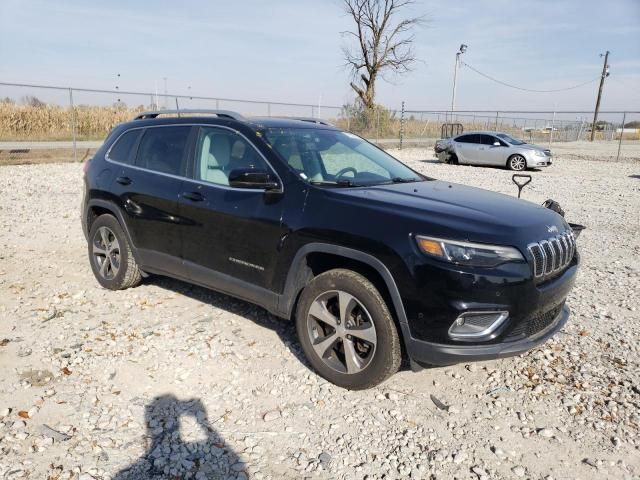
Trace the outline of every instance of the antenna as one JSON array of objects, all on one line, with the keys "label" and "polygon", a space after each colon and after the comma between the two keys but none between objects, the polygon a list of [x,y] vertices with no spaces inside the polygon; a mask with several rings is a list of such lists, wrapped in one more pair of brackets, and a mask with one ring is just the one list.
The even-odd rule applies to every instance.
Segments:
[{"label": "antenna", "polygon": [[180,114],[180,110],[178,102],[178,98],[176,96],[175,100],[176,106],[176,110],[179,118],[181,116]]}]

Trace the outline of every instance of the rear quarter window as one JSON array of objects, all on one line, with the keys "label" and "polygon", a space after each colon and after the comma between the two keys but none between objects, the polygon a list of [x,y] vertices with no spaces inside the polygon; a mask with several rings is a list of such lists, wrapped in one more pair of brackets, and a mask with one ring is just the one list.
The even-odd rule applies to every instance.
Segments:
[{"label": "rear quarter window", "polygon": [[140,134],[140,130],[130,130],[119,137],[111,147],[107,155],[108,159],[114,161],[121,163],[129,164],[133,163],[134,157],[134,149],[137,143],[138,138]]}]

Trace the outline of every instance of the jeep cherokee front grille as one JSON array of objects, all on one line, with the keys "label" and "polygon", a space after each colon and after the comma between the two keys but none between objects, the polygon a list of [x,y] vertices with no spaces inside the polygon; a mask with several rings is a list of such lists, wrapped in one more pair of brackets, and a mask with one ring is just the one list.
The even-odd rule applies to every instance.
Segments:
[{"label": "jeep cherokee front grille", "polygon": [[528,245],[528,249],[531,254],[533,260],[534,274],[537,279],[550,276],[564,269],[570,263],[574,256],[576,247],[575,237],[572,231],[568,230],[560,235]]}]

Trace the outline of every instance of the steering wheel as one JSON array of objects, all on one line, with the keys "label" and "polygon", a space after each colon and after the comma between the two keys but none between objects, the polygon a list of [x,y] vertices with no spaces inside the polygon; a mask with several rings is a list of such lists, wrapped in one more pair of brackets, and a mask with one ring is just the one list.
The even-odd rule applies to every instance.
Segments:
[{"label": "steering wheel", "polygon": [[340,170],[336,173],[334,177],[338,179],[344,175],[349,172],[353,172],[354,177],[358,174],[357,170],[353,167],[345,167]]}]

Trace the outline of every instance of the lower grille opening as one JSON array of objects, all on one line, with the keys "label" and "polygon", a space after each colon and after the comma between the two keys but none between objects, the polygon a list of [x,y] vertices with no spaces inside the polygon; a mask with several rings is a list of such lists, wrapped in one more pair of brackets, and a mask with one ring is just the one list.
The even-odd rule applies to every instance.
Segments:
[{"label": "lower grille opening", "polygon": [[553,324],[554,321],[560,313],[565,303],[563,303],[543,313],[522,321],[510,332],[507,338],[510,339],[515,339],[522,336],[531,337],[541,332]]}]

